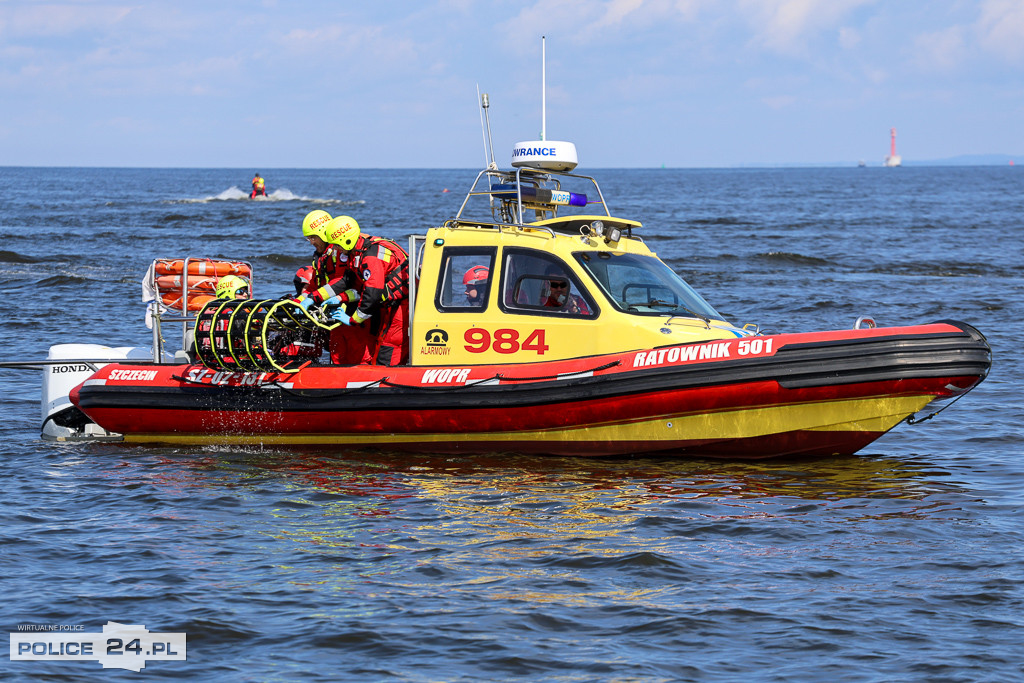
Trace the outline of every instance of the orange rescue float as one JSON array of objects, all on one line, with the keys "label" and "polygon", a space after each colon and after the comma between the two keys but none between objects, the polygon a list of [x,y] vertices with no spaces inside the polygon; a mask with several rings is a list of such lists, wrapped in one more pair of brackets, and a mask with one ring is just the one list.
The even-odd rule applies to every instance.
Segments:
[{"label": "orange rescue float", "polygon": [[201,310],[205,304],[216,298],[215,293],[218,282],[222,278],[229,275],[241,276],[251,280],[252,269],[249,263],[199,258],[198,259],[156,259],[153,264],[154,284],[160,300],[164,306],[184,312]]},{"label": "orange rescue float", "polygon": [[219,261],[211,259],[159,259],[154,262],[154,268],[157,275],[181,275],[187,270],[187,274],[221,277],[228,275],[236,275],[251,278],[251,268],[248,263],[240,262]]}]

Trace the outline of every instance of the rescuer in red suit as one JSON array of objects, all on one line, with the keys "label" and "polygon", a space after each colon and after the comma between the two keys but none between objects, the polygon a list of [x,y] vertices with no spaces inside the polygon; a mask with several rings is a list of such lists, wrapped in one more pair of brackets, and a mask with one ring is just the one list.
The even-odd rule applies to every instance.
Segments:
[{"label": "rescuer in red suit", "polygon": [[[348,266],[348,255],[342,252],[337,245],[329,244],[324,240],[326,227],[333,220],[326,211],[316,210],[308,213],[303,222],[303,234],[316,250],[313,264],[307,269],[301,269],[296,273],[295,284],[299,291],[294,301],[305,310],[315,307],[330,306],[358,301],[358,279]],[[368,331],[362,327],[339,327],[330,331],[328,343],[331,363],[339,365],[356,365],[362,363],[367,347],[371,341]]]},{"label": "rescuer in red suit", "polygon": [[[404,250],[392,241],[384,238],[362,234],[357,222],[349,216],[341,216],[332,220],[324,230],[324,240],[338,251],[338,259],[345,264],[352,279],[344,281],[346,289],[333,295],[352,302],[352,293],[358,293],[357,306],[350,312],[341,307],[331,317],[348,327],[368,329],[368,340],[361,363],[393,366],[403,364],[408,358],[408,347],[405,326],[408,315],[408,258]],[[332,285],[332,293],[339,291]]]},{"label": "rescuer in red suit", "polygon": [[251,182],[252,186],[251,198],[255,198],[257,196],[266,196],[265,185],[265,180],[257,172]]}]

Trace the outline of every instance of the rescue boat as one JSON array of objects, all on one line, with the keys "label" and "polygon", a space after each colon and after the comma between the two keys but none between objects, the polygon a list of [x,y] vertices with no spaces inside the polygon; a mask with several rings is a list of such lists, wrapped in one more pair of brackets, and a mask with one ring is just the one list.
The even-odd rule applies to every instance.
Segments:
[{"label": "rescue boat", "polygon": [[642,222],[612,214],[594,177],[576,174],[576,152],[571,143],[533,141],[516,144],[510,171],[492,164],[479,173],[454,218],[409,239],[410,274],[409,362],[402,366],[332,366],[321,356],[289,356],[282,351],[331,329],[331,320],[306,313],[288,300],[207,301],[193,317],[182,308],[183,346],[169,361],[155,333],[153,360],[125,359],[104,364],[68,393],[91,432],[133,443],[282,445],[374,448],[445,453],[513,452],[570,455],[682,454],[736,458],[853,454],[901,423],[926,419],[975,387],[990,371],[991,353],[983,334],[964,322],[946,321],[900,327],[879,327],[864,317],[852,329],[765,335],[754,325],[734,326],[660,259],[643,238]]}]

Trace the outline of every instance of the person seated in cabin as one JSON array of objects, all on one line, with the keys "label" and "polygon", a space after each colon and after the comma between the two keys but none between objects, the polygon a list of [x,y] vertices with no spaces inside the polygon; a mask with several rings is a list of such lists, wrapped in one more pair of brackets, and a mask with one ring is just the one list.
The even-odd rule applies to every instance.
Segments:
[{"label": "person seated in cabin", "polygon": [[486,266],[478,265],[467,270],[463,278],[463,282],[465,286],[465,295],[469,306],[478,307],[485,307],[488,292],[489,270]]},{"label": "person seated in cabin", "polygon": [[218,281],[215,292],[217,299],[246,299],[250,298],[250,283],[246,278],[233,275],[227,275]]},{"label": "person seated in cabin", "polygon": [[254,198],[257,196],[266,196],[265,183],[264,179],[261,177],[259,173],[255,173],[255,175],[251,182],[252,187],[252,191],[249,198]]},{"label": "person seated in cabin", "polygon": [[573,313],[583,315],[590,315],[590,310],[583,298],[570,292],[570,282],[563,272],[557,268],[551,267],[546,270],[545,274],[547,278],[541,290],[539,305],[546,307],[558,309],[563,312]]}]

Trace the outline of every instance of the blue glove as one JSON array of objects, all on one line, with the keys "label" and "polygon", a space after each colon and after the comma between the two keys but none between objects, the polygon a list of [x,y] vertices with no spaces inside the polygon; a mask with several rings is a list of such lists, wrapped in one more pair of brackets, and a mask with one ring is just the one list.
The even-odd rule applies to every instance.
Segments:
[{"label": "blue glove", "polygon": [[306,297],[298,304],[304,311],[308,311],[309,308],[315,303],[312,297]]},{"label": "blue glove", "polygon": [[343,308],[339,308],[332,313],[331,318],[338,321],[347,326],[352,325],[352,320],[350,316],[345,312]]},{"label": "blue glove", "polygon": [[327,306],[339,304],[342,302],[340,295],[335,295],[328,299],[323,302],[323,306]]}]

